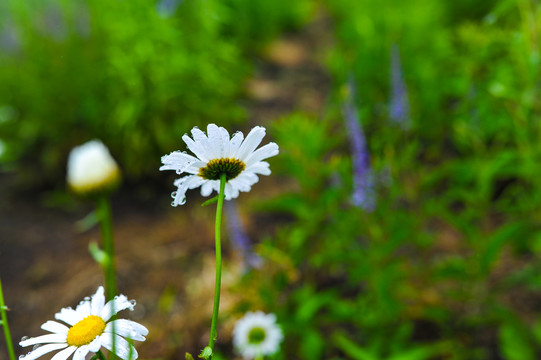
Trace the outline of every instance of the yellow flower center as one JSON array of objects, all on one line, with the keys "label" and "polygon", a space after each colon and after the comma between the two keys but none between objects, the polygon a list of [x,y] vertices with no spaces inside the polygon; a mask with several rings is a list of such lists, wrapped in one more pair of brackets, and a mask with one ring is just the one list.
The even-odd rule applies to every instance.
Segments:
[{"label": "yellow flower center", "polygon": [[70,346],[74,346],[78,347],[89,344],[99,335],[102,334],[105,329],[106,325],[105,321],[99,316],[92,315],[85,318],[74,325],[69,329],[67,336],[67,344]]},{"label": "yellow flower center", "polygon": [[198,175],[204,179],[209,180],[219,180],[221,175],[222,174],[226,174],[226,180],[228,181],[233,179],[239,175],[246,168],[246,164],[240,160],[233,158],[222,158],[218,159],[214,159],[209,161],[205,167],[199,169]]}]

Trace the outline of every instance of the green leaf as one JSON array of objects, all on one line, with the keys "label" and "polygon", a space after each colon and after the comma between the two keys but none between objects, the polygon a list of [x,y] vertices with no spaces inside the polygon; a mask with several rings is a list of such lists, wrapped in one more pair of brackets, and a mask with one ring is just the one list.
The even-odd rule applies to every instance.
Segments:
[{"label": "green leaf", "polygon": [[187,351],[185,354],[185,360],[194,360],[193,356],[189,353]]},{"label": "green leaf", "polygon": [[82,219],[76,222],[76,230],[79,232],[85,232],[89,230],[95,226],[98,222],[98,217],[96,211],[92,211]]},{"label": "green leaf", "polygon": [[500,327],[499,335],[500,347],[502,352],[507,360],[536,360],[535,350],[527,337],[528,334],[515,325],[509,324],[505,324]]},{"label": "green leaf", "polygon": [[96,242],[90,242],[89,244],[89,248],[88,248],[91,255],[98,264],[104,268],[108,265],[110,260],[109,257],[106,252],[100,249]]},{"label": "green leaf", "polygon": [[202,207],[216,203],[217,203],[218,199],[218,196],[216,196],[212,198],[207,200],[203,203],[201,205]]},{"label": "green leaf", "polygon": [[360,346],[349,339],[345,335],[338,333],[334,333],[332,337],[334,344],[348,356],[355,360],[381,360],[362,348]]},{"label": "green leaf", "polygon": [[211,358],[213,354],[213,349],[208,346],[206,346],[202,351],[200,355],[199,354],[199,358],[202,358],[207,359]]}]

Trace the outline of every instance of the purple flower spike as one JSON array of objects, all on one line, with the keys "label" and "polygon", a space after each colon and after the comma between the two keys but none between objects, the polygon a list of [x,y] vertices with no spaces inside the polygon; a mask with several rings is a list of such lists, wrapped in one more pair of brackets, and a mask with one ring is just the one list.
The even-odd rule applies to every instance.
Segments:
[{"label": "purple flower spike", "polygon": [[351,149],[353,165],[353,173],[354,191],[352,197],[352,202],[354,206],[361,208],[368,212],[374,211],[376,204],[375,181],[373,171],[370,164],[370,155],[367,147],[365,134],[360,124],[357,109],[354,103],[355,91],[355,85],[352,76],[348,82],[348,94],[346,100],[343,105],[343,114]]},{"label": "purple flower spike", "polygon": [[392,121],[400,125],[404,130],[408,130],[411,126],[410,107],[407,87],[403,77],[402,67],[400,57],[399,45],[393,44],[391,48],[391,99],[389,107],[389,114],[391,121]]},{"label": "purple flower spike", "polygon": [[156,5],[156,9],[159,15],[165,18],[172,16],[176,11],[180,4],[181,4],[182,0],[160,0]]},{"label": "purple flower spike", "polygon": [[226,210],[227,229],[233,248],[241,253],[242,257],[243,257],[246,268],[259,268],[262,264],[262,258],[253,251],[252,245],[240,218],[237,204],[235,200],[224,202]]}]

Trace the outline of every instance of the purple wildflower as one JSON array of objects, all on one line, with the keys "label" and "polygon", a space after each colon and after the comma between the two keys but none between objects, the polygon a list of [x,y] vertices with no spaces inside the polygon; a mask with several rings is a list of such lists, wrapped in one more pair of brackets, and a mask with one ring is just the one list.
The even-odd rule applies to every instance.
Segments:
[{"label": "purple wildflower", "polygon": [[374,174],[370,164],[370,155],[367,147],[365,134],[360,124],[357,109],[354,103],[355,91],[355,86],[352,76],[348,82],[348,94],[343,106],[343,114],[351,149],[353,165],[353,169],[354,191],[352,197],[352,202],[354,206],[359,207],[369,212],[374,211],[376,204],[376,198]]},{"label": "purple wildflower", "polygon": [[226,208],[226,215],[228,234],[234,249],[241,253],[246,267],[249,268],[259,268],[262,264],[262,260],[253,250],[251,242],[246,232],[239,215],[237,204],[235,200],[225,201],[224,205]]},{"label": "purple wildflower", "polygon": [[402,67],[398,45],[393,44],[391,48],[391,85],[390,83],[391,91],[391,99],[389,107],[390,119],[401,126],[405,131],[411,127],[410,107],[407,87],[403,77]]},{"label": "purple wildflower", "polygon": [[176,11],[182,0],[160,0],[156,5],[156,10],[160,16],[165,17],[169,17],[173,15]]},{"label": "purple wildflower", "polygon": [[21,43],[20,36],[15,25],[10,21],[9,21],[4,24],[0,30],[0,48],[4,53],[15,54],[19,52],[21,47]]},{"label": "purple wildflower", "polygon": [[68,35],[68,31],[63,12],[59,5],[49,4],[51,5],[47,6],[42,15],[40,27],[40,31],[48,36],[57,42],[61,42],[65,41]]}]

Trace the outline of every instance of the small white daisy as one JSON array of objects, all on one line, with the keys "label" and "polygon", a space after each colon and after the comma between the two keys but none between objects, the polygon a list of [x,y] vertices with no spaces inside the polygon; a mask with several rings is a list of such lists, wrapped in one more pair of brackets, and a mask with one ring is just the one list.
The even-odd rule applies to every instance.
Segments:
[{"label": "small white daisy", "polygon": [[120,179],[120,171],[117,164],[104,144],[97,140],[93,140],[81,145],[73,148],[69,155],[67,166],[67,182],[71,189],[80,194],[88,194],[97,191],[105,191],[115,187]]},{"label": "small white daisy", "polygon": [[221,174],[225,173],[227,181],[225,188],[225,199],[230,200],[238,197],[240,191],[248,192],[253,184],[257,183],[259,179],[257,174],[264,175],[270,175],[269,163],[261,160],[277,155],[279,151],[277,143],[270,143],[256,150],[265,135],[265,128],[258,126],[253,128],[245,139],[242,132],[235,133],[231,138],[227,130],[214,124],[208,124],[206,134],[195,126],[191,131],[193,139],[186,134],[182,138],[195,156],[190,155],[185,152],[176,151],[162,157],[163,166],[159,170],[174,170],[179,174],[185,173],[189,175],[177,179],[174,183],[178,190],[172,193],[173,201],[172,206],[185,204],[185,195],[187,190],[196,188],[201,186],[201,196],[209,196],[214,191],[219,192]]},{"label": "small white daisy", "polygon": [[237,322],[233,331],[233,343],[235,347],[243,357],[245,359],[253,359],[258,356],[272,355],[278,351],[280,344],[283,339],[283,335],[281,329],[276,323],[276,316],[273,314],[267,314],[260,311],[256,312],[247,312],[244,317]]},{"label": "small white daisy", "polygon": [[48,321],[41,326],[42,329],[52,333],[33,338],[23,339],[19,344],[23,347],[34,345],[41,345],[18,359],[23,360],[33,360],[53,351],[60,350],[51,360],[65,360],[73,354],[73,360],[84,360],[89,351],[95,353],[103,347],[112,351],[113,335],[115,339],[115,351],[117,356],[125,360],[135,360],[138,356],[137,350],[125,339],[140,341],[144,341],[148,331],[146,327],[133,321],[123,319],[109,320],[120,311],[126,309],[134,310],[135,300],[129,300],[123,295],[118,296],[105,304],[104,288],[100,286],[92,298],[86,298],[77,306],[75,310],[70,307],[64,308],[55,315],[55,319],[65,322],[70,326],[54,321]]}]

